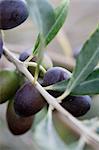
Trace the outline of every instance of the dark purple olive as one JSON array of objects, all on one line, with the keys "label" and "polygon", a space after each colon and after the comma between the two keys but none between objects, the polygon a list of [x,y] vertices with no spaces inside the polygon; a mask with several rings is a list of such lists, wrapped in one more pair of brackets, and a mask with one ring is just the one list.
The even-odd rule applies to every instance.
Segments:
[{"label": "dark purple olive", "polygon": [[20,135],[25,133],[31,128],[34,118],[34,116],[26,117],[21,117],[16,114],[14,110],[13,104],[13,100],[9,102],[7,109],[6,116],[8,127],[11,133],[15,135]]},{"label": "dark purple olive", "polygon": [[29,14],[27,8],[25,0],[0,0],[0,29],[7,30],[7,29],[11,29],[23,23],[27,18]]},{"label": "dark purple olive", "polygon": [[[77,117],[79,117],[87,113],[87,112],[90,108],[91,104],[91,100],[90,96],[70,96],[66,97],[62,102],[61,105],[74,116]],[[70,73],[67,71],[66,73],[65,69],[64,69],[60,67],[52,67],[54,68],[50,68],[45,75],[43,81],[42,85],[44,86],[48,86],[64,80],[68,80],[70,77]],[[61,92],[53,91],[48,91],[52,96],[57,97],[61,95],[62,94]]]},{"label": "dark purple olive", "polygon": [[32,83],[28,82],[24,84],[16,93],[16,94],[14,98],[14,105],[15,111],[18,115],[26,117],[33,115],[40,111],[45,105],[46,103],[44,99],[36,88]]},{"label": "dark purple olive", "polygon": [[70,78],[70,75],[68,71],[61,67],[53,67],[49,69],[48,70],[44,76],[43,80],[43,84],[44,86],[48,86],[56,83],[61,81],[66,80]]},{"label": "dark purple olive", "polygon": [[19,57],[19,60],[23,62],[24,61],[31,55],[27,52],[22,52]]},{"label": "dark purple olive", "polygon": [[92,101],[90,96],[70,96],[66,97],[62,102],[61,105],[69,112],[73,115],[73,116],[78,117],[85,115],[87,113],[91,106],[91,103]]},{"label": "dark purple olive", "polygon": [[[70,74],[69,71],[68,71],[65,69],[61,67],[53,67],[49,69],[48,70],[44,76],[42,86],[46,87],[47,86],[51,85],[64,80],[68,80],[70,78]],[[57,97],[61,95],[62,93],[54,91],[48,91],[49,93],[55,97]]]},{"label": "dark purple olive", "polygon": [[[23,62],[24,61],[27,59],[29,59],[27,58],[31,55],[30,51],[28,52],[29,51],[26,51],[22,52],[19,56],[19,60]],[[32,62],[36,62],[37,61],[37,57],[35,56],[29,61]]]}]

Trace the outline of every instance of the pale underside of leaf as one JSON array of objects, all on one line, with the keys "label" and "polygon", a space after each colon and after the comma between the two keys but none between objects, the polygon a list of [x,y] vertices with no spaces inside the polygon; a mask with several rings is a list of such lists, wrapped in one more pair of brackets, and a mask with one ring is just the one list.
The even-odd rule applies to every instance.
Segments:
[{"label": "pale underside of leaf", "polygon": [[55,130],[55,128],[53,124],[52,118],[50,118],[48,114],[46,116],[36,127],[33,134],[33,140],[40,150],[61,150],[59,149],[65,150],[69,150],[68,148],[59,137],[59,136]]}]

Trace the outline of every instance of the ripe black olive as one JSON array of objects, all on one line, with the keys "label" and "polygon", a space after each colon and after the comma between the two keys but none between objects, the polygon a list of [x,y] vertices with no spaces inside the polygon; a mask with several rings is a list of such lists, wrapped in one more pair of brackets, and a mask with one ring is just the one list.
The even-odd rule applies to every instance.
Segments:
[{"label": "ripe black olive", "polygon": [[34,116],[26,117],[21,117],[16,114],[13,106],[13,100],[11,100],[8,105],[7,109],[6,116],[8,127],[12,134],[16,135],[20,135],[25,133],[31,128],[34,118]]},{"label": "ripe black olive", "polygon": [[66,97],[62,102],[61,105],[74,116],[77,117],[83,116],[83,115],[87,113],[91,106],[91,103],[92,101],[90,96],[70,96]]},{"label": "ripe black olive", "polygon": [[9,29],[13,28],[23,23],[27,18],[29,14],[27,8],[25,0],[0,0],[0,29],[6,30]]},{"label": "ripe black olive", "polygon": [[16,93],[16,94],[14,98],[14,105],[15,111],[18,115],[26,117],[36,114],[38,112],[45,106],[46,102],[39,92],[32,83],[28,82],[24,84]]},{"label": "ripe black olive", "polygon": [[[51,85],[64,80],[68,80],[70,78],[70,74],[69,71],[68,71],[61,67],[53,67],[49,69],[48,69],[45,75],[44,76],[42,86],[46,87],[47,86]],[[49,93],[55,97],[57,97],[61,95],[62,93],[61,92],[53,91],[48,91]]]}]

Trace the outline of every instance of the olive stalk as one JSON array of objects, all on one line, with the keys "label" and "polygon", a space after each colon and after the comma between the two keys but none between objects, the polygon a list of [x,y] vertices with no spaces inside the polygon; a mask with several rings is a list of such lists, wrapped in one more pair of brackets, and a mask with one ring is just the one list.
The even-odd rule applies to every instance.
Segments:
[{"label": "olive stalk", "polygon": [[[53,107],[58,111],[65,116],[66,121],[67,125],[70,125],[68,126],[72,128],[70,129],[72,129],[82,137],[82,136],[85,137],[86,141],[86,143],[90,144],[90,145],[96,149],[97,149],[98,146],[99,148],[99,138],[91,129],[86,127],[86,126],[81,123],[81,121],[80,121],[74,117],[60,105],[57,101],[57,99],[50,95],[36,80],[35,86],[37,89],[46,100],[49,104],[49,105],[53,105],[51,106]],[[34,83],[34,78],[29,71],[28,71],[25,63],[20,61],[4,46],[3,49],[4,47],[4,54],[6,58],[12,62],[16,66],[18,70],[26,76],[30,82]]]},{"label": "olive stalk", "polygon": [[[37,63],[33,62],[25,62],[23,63],[27,66],[25,67],[31,66],[36,67],[37,65]],[[45,74],[46,73],[46,69],[41,65],[40,66],[40,70]]]}]

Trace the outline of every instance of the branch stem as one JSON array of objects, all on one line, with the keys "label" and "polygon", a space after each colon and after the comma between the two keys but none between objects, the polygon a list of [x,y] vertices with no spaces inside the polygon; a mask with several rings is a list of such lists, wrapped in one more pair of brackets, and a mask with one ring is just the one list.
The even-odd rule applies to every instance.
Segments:
[{"label": "branch stem", "polygon": [[[88,128],[84,125],[77,119],[74,117],[60,105],[57,101],[57,99],[56,99],[49,94],[36,80],[35,85],[35,86],[41,94],[49,104],[50,105],[51,105],[58,111],[65,116],[67,125],[69,125],[69,127],[70,127],[77,133],[82,137],[82,136],[85,137],[87,143],[88,143],[96,149],[97,149],[98,146],[99,148],[99,137],[93,132],[92,131],[92,130]],[[14,63],[18,70],[22,73],[27,77],[29,81],[33,83],[34,79],[34,78],[31,74],[27,69],[23,62],[20,61],[16,58],[15,57],[4,45],[4,53],[5,57],[13,63]]]},{"label": "branch stem", "polygon": [[[33,62],[25,62],[23,63],[27,66],[25,67],[31,66],[36,67],[37,65],[37,63]],[[45,74],[46,73],[46,69],[41,65],[40,66],[40,70]]]}]

